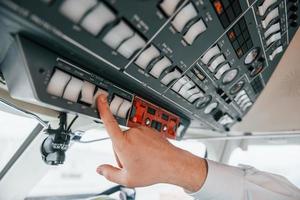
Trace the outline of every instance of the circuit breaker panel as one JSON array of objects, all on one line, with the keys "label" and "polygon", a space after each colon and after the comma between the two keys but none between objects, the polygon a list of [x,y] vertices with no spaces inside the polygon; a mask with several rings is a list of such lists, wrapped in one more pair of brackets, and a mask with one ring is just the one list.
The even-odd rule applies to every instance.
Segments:
[{"label": "circuit breaker panel", "polygon": [[[201,128],[223,132],[230,129],[233,124],[242,119],[253,105],[264,88],[298,28],[299,20],[298,0],[184,0],[157,0],[150,1],[132,0],[128,1],[118,0],[4,0],[0,2],[1,23],[9,33],[24,39],[44,48],[46,52],[39,57],[55,54],[51,60],[51,70],[41,68],[41,74],[30,73],[30,80],[41,84],[34,84],[34,101],[58,108],[82,113],[95,118],[94,99],[99,93],[107,93],[111,102],[111,108],[120,124],[127,126],[140,120],[141,124],[160,130],[174,130],[166,133],[171,138],[177,137],[174,133],[181,123],[185,129],[189,120],[196,120]],[[65,102],[56,101],[59,95]],[[8,89],[11,83],[7,79]],[[75,100],[81,104],[72,104]],[[81,78],[89,75],[88,79]],[[46,93],[51,95],[39,95]],[[17,95],[21,99],[27,100]],[[165,119],[165,124],[161,120]]]}]

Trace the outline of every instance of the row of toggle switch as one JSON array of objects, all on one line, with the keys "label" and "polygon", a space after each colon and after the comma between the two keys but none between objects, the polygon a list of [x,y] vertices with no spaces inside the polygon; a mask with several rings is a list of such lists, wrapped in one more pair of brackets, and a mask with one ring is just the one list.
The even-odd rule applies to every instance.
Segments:
[{"label": "row of toggle switch", "polygon": [[239,106],[243,111],[245,111],[250,107],[253,105],[253,104],[250,99],[248,95],[245,90],[242,90],[235,96],[234,100]]},{"label": "row of toggle switch", "polygon": [[[183,39],[190,45],[192,45],[196,38],[206,31],[207,28],[206,25],[202,19],[196,19],[198,18],[198,14],[197,10],[193,4],[192,2],[191,2],[186,5],[178,12],[174,18],[171,23],[177,32],[180,32],[184,34]],[[160,3],[160,7],[164,12],[167,16],[171,16],[179,6],[181,2],[180,0],[164,0]],[[192,21],[195,21],[189,26],[188,30],[185,31],[185,27]]]},{"label": "row of toggle switch", "polygon": [[[97,87],[93,84],[87,81],[82,80],[68,74],[56,68],[48,84],[47,88],[47,92],[52,95],[59,97],[74,103],[81,103],[85,105],[91,106],[92,108],[96,108],[96,101],[99,95],[103,94],[108,96],[108,92],[105,90]],[[114,115],[122,118],[126,118],[129,111],[131,107],[131,102],[120,97],[115,95],[112,100],[110,104],[110,109]]]},{"label": "row of toggle switch", "polygon": [[[75,23],[78,24],[88,32],[95,36],[99,35],[106,25],[111,24],[117,20],[116,14],[107,6],[103,2],[99,2],[99,4],[97,0],[65,0],[61,5],[60,12],[69,19]],[[102,41],[111,48],[116,51],[123,56],[128,59],[133,56],[133,54],[145,46],[146,43],[144,39],[135,31],[123,20],[122,20],[110,30],[107,32]]]}]

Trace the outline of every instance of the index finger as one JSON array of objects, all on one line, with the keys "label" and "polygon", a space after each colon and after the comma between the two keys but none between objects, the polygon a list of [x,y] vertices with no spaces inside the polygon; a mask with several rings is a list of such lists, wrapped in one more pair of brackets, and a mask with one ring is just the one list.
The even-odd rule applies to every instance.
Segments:
[{"label": "index finger", "polygon": [[118,140],[122,140],[123,136],[123,133],[120,128],[118,123],[112,113],[109,106],[107,101],[107,97],[105,95],[101,94],[97,99],[97,107],[101,118],[107,131],[113,142],[113,143]]}]

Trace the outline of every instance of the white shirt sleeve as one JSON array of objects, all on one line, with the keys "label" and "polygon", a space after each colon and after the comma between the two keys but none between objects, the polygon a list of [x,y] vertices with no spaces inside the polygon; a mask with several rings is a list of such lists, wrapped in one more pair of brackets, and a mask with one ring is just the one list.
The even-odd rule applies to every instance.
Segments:
[{"label": "white shirt sleeve", "polygon": [[208,172],[206,180],[203,186],[198,192],[189,194],[197,200],[222,200],[226,199],[231,200],[300,200],[300,191],[297,187],[292,184],[285,178],[281,176],[256,170],[255,168],[249,166],[233,167],[225,165],[211,161],[207,161],[208,163]]}]

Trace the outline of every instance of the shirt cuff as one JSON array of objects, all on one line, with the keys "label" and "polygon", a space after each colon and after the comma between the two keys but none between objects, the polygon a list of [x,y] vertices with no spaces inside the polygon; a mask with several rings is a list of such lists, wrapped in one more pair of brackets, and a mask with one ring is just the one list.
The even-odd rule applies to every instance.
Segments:
[{"label": "shirt cuff", "polygon": [[243,195],[244,171],[240,168],[229,166],[212,161],[207,160],[208,167],[208,171],[206,180],[200,190],[194,193],[187,193],[191,196],[195,198],[207,199],[242,199]]}]

